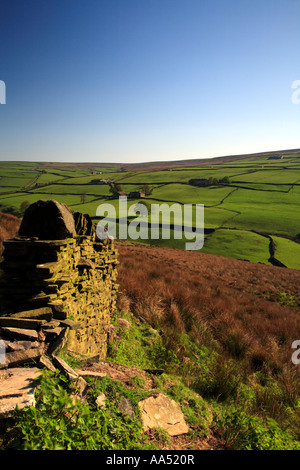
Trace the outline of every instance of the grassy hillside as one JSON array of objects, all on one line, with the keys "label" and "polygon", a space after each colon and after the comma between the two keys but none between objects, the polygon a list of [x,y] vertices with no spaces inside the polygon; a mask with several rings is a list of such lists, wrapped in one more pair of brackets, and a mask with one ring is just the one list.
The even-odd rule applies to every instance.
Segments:
[{"label": "grassy hillside", "polygon": [[[189,253],[183,250],[118,243],[120,264],[118,270],[119,294],[117,308],[112,317],[113,330],[109,344],[105,378],[87,377],[88,390],[83,399],[74,394],[74,384],[60,374],[45,373],[36,394],[36,407],[14,413],[6,423],[0,423],[0,449],[23,449],[124,450],[162,449],[195,450],[205,449],[260,450],[300,450],[299,392],[300,378],[299,367],[291,362],[291,343],[300,336],[300,297],[299,292],[300,272],[200,253]],[[139,401],[158,393],[167,395],[179,404],[190,430],[183,436],[171,437],[159,428],[143,431],[138,405]],[[87,368],[96,372],[100,366],[63,348],[59,353],[75,370]],[[119,409],[122,397],[130,401],[134,414],[130,417]],[[96,404],[97,396],[105,396],[105,407]]]},{"label": "grassy hillside", "polygon": [[[215,427],[209,427],[232,448],[255,448],[250,430],[257,418],[257,427],[265,426],[271,434],[275,428],[292,433],[297,442],[300,438],[299,419],[299,395],[300,375],[299,366],[293,364],[291,358],[293,341],[300,336],[300,302],[299,289],[300,275],[298,271],[228,259],[202,253],[188,253],[182,250],[121,244],[119,248],[121,262],[118,281],[120,285],[119,308],[131,311],[138,317],[142,317],[156,329],[162,330],[163,345],[177,357],[170,364],[186,385],[200,395],[213,409]],[[263,435],[258,432],[258,445],[267,448]],[[274,443],[269,448],[277,447]]]}]

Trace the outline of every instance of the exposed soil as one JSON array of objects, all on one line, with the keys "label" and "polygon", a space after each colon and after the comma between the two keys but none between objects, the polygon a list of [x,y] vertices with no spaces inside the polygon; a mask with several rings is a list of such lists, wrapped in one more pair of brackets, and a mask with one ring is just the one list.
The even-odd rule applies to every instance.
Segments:
[{"label": "exposed soil", "polygon": [[84,367],[84,371],[96,372],[105,373],[114,380],[120,381],[125,387],[130,388],[134,388],[135,386],[132,382],[132,377],[138,377],[144,380],[144,384],[145,388],[149,389],[153,388],[153,381],[150,374],[140,369],[135,367],[131,367],[110,362],[102,362],[98,363],[96,362]]},{"label": "exposed soil", "polygon": [[[193,451],[202,450],[227,450],[226,444],[217,437],[212,434],[205,438],[196,437],[192,435],[169,436],[168,441],[166,443],[157,437],[156,433],[150,430],[146,432],[149,441],[162,450],[189,450]],[[134,377],[139,377],[144,380],[144,388],[151,390],[154,386],[153,375],[136,367],[131,367],[109,362],[103,362],[99,363],[95,362],[84,368],[85,371],[105,373],[114,380],[119,381],[127,388],[131,388],[132,389],[136,387],[131,380]],[[195,431],[198,428],[194,427]]]}]

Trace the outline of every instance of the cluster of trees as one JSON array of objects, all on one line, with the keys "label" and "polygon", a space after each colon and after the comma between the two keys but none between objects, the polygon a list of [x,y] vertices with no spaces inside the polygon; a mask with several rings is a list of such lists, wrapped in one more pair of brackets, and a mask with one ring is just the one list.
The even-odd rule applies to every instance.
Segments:
[{"label": "cluster of trees", "polygon": [[142,193],[143,191],[146,196],[150,196],[152,193],[153,189],[149,184],[145,184],[142,189]]},{"label": "cluster of trees", "polygon": [[[109,192],[114,196],[116,196],[121,192],[123,192],[123,189],[121,185],[117,183],[111,183],[110,186]],[[153,189],[149,184],[145,184],[142,188],[141,190],[146,196],[150,196],[152,193]]]},{"label": "cluster of trees", "polygon": [[229,179],[226,175],[225,177],[219,179],[214,177],[211,177],[206,180],[205,186],[213,186],[221,184],[230,184],[230,180]]},{"label": "cluster of trees", "polygon": [[112,183],[110,185],[109,191],[113,196],[117,196],[119,193],[123,191],[122,186],[120,184]]},{"label": "cluster of trees", "polygon": [[193,179],[189,180],[189,184],[197,186],[207,187],[210,186],[215,186],[224,184],[226,185],[230,184],[230,181],[228,177],[226,175],[225,177],[219,178],[214,177],[210,177],[207,179],[204,178],[200,179]]}]

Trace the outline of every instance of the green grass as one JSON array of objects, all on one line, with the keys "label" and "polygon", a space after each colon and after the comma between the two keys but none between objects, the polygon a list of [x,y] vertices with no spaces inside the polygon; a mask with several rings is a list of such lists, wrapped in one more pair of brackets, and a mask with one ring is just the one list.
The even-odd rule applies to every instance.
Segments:
[{"label": "green grass", "polygon": [[228,186],[197,187],[184,184],[171,184],[163,186],[154,189],[151,196],[152,200],[156,198],[162,200],[170,201],[174,200],[184,204],[203,204],[206,206],[211,206],[219,204],[226,197],[235,189]]},{"label": "green grass", "polygon": [[2,177],[15,178],[21,177],[20,178],[24,177],[25,178],[32,179],[38,175],[38,171],[33,171],[29,169],[27,169],[23,170],[19,168],[17,169],[7,168],[9,169],[1,168],[0,166],[0,176]]},{"label": "green grass", "polygon": [[[35,407],[26,407],[22,410],[15,410],[0,432],[0,450],[125,450],[129,451],[162,449],[168,444],[172,450],[173,443],[168,435],[160,429],[154,429],[150,435],[143,432],[138,403],[148,397],[162,393],[166,395],[178,404],[189,427],[189,431],[183,442],[193,452],[193,446],[212,437],[229,450],[300,450],[296,421],[297,403],[291,404],[274,378],[268,377],[258,379],[262,374],[257,373],[249,377],[241,373],[241,362],[223,357],[218,351],[217,342],[211,342],[209,347],[201,344],[188,333],[174,333],[170,347],[166,348],[164,337],[159,330],[154,330],[146,323],[142,323],[132,314],[125,310],[116,310],[112,319],[116,335],[109,345],[107,361],[135,368],[135,375],[128,379],[126,384],[107,375],[102,378],[86,377],[88,387],[83,400],[70,398],[76,389],[76,384],[59,373],[43,371],[35,395],[36,402]],[[148,389],[141,374],[144,368],[163,368],[162,375],[152,375],[152,387]],[[272,407],[261,407],[261,401],[265,396],[265,405],[280,402],[289,420],[285,421],[274,415]],[[58,354],[73,367],[83,368],[82,359],[62,350]],[[130,401],[133,412],[133,418],[118,410],[122,397]],[[96,406],[96,399],[102,393],[105,397],[105,407]],[[118,317],[129,321],[129,328],[118,327]],[[181,355],[176,354],[176,349]]]},{"label": "green grass", "polygon": [[0,171],[7,169],[14,169],[18,170],[22,169],[26,170],[30,169],[34,169],[37,167],[37,163],[35,162],[21,162],[15,161],[16,162],[6,161],[1,161],[0,164]]},{"label": "green grass", "polygon": [[52,183],[56,181],[63,180],[65,179],[65,177],[60,175],[49,173],[42,173],[44,174],[40,174],[39,178],[37,179],[36,183],[41,184],[47,184]]},{"label": "green grass", "polygon": [[114,176],[116,176],[120,174],[113,174],[113,178],[111,173],[106,173],[108,174],[93,175],[77,176],[76,174],[73,176],[67,179],[65,177],[64,181],[64,184],[67,185],[73,186],[85,184],[87,185],[90,184],[92,180],[99,179],[115,179]]},{"label": "green grass", "polygon": [[33,192],[37,193],[42,193],[46,195],[57,194],[67,195],[70,194],[91,194],[96,196],[94,197],[107,196],[110,194],[108,185],[98,185],[86,184],[78,185],[80,184],[70,185],[64,185],[57,183],[58,184],[53,184],[40,188],[34,189]]},{"label": "green grass", "polygon": [[46,171],[46,174],[54,174],[54,172],[57,176],[65,178],[72,177],[86,176],[90,174],[90,172],[91,171],[78,168],[72,168],[64,169],[57,167],[52,166],[47,168],[43,166],[37,166],[36,168],[40,171]]},{"label": "green grass", "polygon": [[243,175],[232,177],[232,181],[239,181],[263,183],[272,183],[276,184],[277,183],[284,184],[295,183],[300,181],[300,170],[287,170],[277,169],[279,170],[265,169],[267,170],[257,171],[254,173],[250,173],[246,175]]},{"label": "green grass", "polygon": [[[140,324],[134,316],[129,311],[121,311],[116,310],[113,315],[111,320],[116,336],[114,341],[108,345],[108,355],[111,360],[116,363],[129,366],[137,367],[141,369],[162,368],[174,360],[174,354],[163,346],[159,332],[154,332],[148,323]],[[129,322],[130,328],[125,328],[118,325],[118,319],[121,317]]]},{"label": "green grass", "polygon": [[2,187],[14,187],[17,189],[21,188],[25,186],[33,180],[37,174],[32,174],[34,175],[22,176],[17,176],[13,177],[3,176],[0,181],[1,188]]},{"label": "green grass", "polygon": [[198,178],[207,178],[212,177],[221,178],[226,176],[231,177],[245,171],[245,170],[226,168],[214,167],[216,168],[207,169],[207,166],[202,169],[197,168],[193,169],[177,169],[160,171],[144,172],[137,172],[131,175],[127,174],[128,175],[124,174],[123,178],[119,178],[119,182],[130,183],[130,182],[137,183],[147,183],[182,182],[187,182],[191,179]]},{"label": "green grass", "polygon": [[1,187],[0,185],[0,193],[2,194],[11,193],[15,193],[16,191],[16,187],[12,186],[3,186]]},{"label": "green grass", "polygon": [[[195,236],[191,239],[186,238],[184,233],[180,231],[175,231],[171,229],[170,232],[170,239],[164,239],[162,234],[162,230],[160,228],[159,233],[159,239],[155,240],[150,238],[150,229],[149,231],[149,235],[148,239],[138,239],[137,242],[144,244],[169,248],[186,249],[186,243],[195,243]],[[133,241],[129,235],[128,240]]]},{"label": "green grass", "polygon": [[288,239],[280,237],[271,236],[275,243],[275,248],[276,250],[275,257],[289,268],[296,269],[300,269],[300,244],[294,242]]},{"label": "green grass", "polygon": [[[109,185],[90,184],[93,179],[110,179],[121,184],[123,190],[128,194],[133,191],[141,190],[145,183],[150,183],[153,190],[152,195],[146,198],[148,204],[162,204],[164,200],[170,206],[175,202],[182,204],[205,204],[204,225],[206,229],[227,228],[236,230],[221,230],[208,238],[204,249],[211,253],[220,254],[265,263],[267,255],[264,247],[268,240],[251,233],[252,230],[267,233],[273,236],[282,235],[293,237],[300,236],[300,185],[292,186],[296,181],[300,182],[300,156],[291,155],[280,160],[268,160],[268,156],[262,157],[256,156],[232,162],[199,166],[155,171],[134,171],[122,172],[112,167],[107,168],[93,164],[88,167],[65,167],[59,164],[47,165],[31,162],[0,162],[0,204],[2,209],[11,208],[17,211],[24,200],[31,203],[41,199],[55,199],[68,205],[75,210],[87,213],[96,220],[97,207],[104,202],[114,205],[118,217],[118,199],[109,200]],[[299,255],[298,246],[279,237],[278,242],[278,259],[290,267],[299,268]],[[219,178],[229,176],[231,182],[229,186],[196,187],[186,184],[192,178]],[[173,238],[160,241],[163,246],[184,247],[185,242]],[[39,188],[28,187],[24,193],[24,188],[39,175],[37,182],[46,185]],[[171,213],[171,223],[181,223],[181,219],[175,219]],[[135,205],[139,200],[128,200],[128,205]]]},{"label": "green grass", "polygon": [[208,236],[201,251],[210,254],[214,254],[231,258],[247,260],[253,262],[261,262],[265,264],[269,264],[268,260],[270,256],[269,251],[269,239],[251,232],[238,230],[223,230],[221,229]]},{"label": "green grass", "polygon": [[[230,258],[245,260],[256,263],[270,264],[269,259],[269,240],[262,236],[247,231],[235,230],[224,230],[220,229],[214,233],[207,236],[204,242],[204,246],[199,251],[209,254],[213,254]],[[159,240],[151,240],[149,230],[149,236],[148,240],[138,239],[140,243],[156,245],[171,248],[186,249],[186,243],[190,243],[195,241],[195,238],[191,240],[186,238],[183,232],[171,230],[170,233],[170,239],[162,239],[162,231],[160,230],[160,236]],[[181,238],[175,238],[176,233],[178,237],[181,236]]]},{"label": "green grass", "polygon": [[222,207],[233,210],[240,212],[236,217],[226,224],[227,227],[260,231],[275,234],[285,234],[294,236],[300,232],[300,187],[297,187],[288,193],[266,192],[253,191],[241,188],[237,191],[231,194],[224,202]]},{"label": "green grass", "polygon": [[260,195],[264,195],[264,191],[267,192],[278,192],[287,193],[294,190],[293,189],[292,184],[283,185],[279,184],[271,183],[273,184],[254,183],[244,182],[245,183],[232,182],[232,186],[247,189],[251,189],[255,191],[262,191]]},{"label": "green grass", "polygon": [[[81,206],[81,195],[69,195],[57,194],[49,196],[44,194],[24,193],[20,193],[15,196],[4,196],[0,198],[0,210],[4,212],[9,208],[11,208],[17,213],[20,208],[21,203],[28,200],[31,204],[39,200],[44,199],[54,199],[59,202],[64,203],[71,207],[74,211],[81,211],[77,207]],[[86,195],[86,199],[89,199],[91,196]]]}]

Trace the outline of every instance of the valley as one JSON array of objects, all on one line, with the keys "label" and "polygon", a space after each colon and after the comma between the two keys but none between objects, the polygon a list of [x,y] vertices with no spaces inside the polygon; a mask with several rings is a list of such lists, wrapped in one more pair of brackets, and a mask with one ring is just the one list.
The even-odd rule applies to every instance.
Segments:
[{"label": "valley", "polygon": [[[53,199],[66,204],[73,210],[89,214],[96,223],[100,219],[96,215],[98,205],[109,202],[115,206],[118,218],[118,195],[128,195],[128,205],[134,205],[139,202],[145,203],[148,207],[152,204],[166,204],[171,208],[173,204],[203,204],[205,241],[201,251],[205,253],[295,269],[300,269],[300,153],[288,152],[278,155],[268,154],[215,159],[197,162],[193,167],[191,162],[170,162],[167,167],[152,163],[136,165],[83,164],[19,162],[0,162],[0,212],[8,212],[20,217],[27,206],[40,199]],[[177,235],[171,225],[171,235],[169,239],[152,240],[150,235],[144,243],[176,248],[184,248],[185,240]],[[177,223],[171,211],[171,224]],[[191,226],[196,228],[192,221]]]}]

